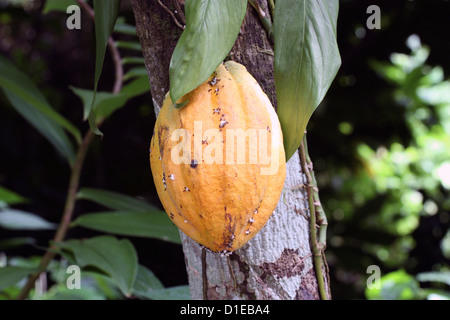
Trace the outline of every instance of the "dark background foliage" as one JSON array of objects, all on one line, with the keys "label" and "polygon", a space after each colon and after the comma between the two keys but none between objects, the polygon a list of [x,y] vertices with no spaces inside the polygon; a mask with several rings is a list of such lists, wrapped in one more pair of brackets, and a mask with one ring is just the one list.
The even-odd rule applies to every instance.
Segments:
[{"label": "dark background foliage", "polygon": [[[367,265],[379,264],[383,274],[402,268],[411,274],[432,270],[438,265],[448,265],[450,261],[444,257],[439,244],[449,226],[449,222],[438,215],[420,216],[420,222],[412,234],[415,245],[405,253],[408,258],[392,262],[380,260],[378,256],[363,249],[364,245],[392,244],[401,236],[384,231],[371,234],[360,227],[363,219],[376,214],[387,200],[388,195],[383,194],[368,200],[348,218],[344,207],[333,205],[346,193],[341,189],[343,179],[351,184],[353,177],[365,167],[357,151],[358,144],[363,143],[376,150],[380,146],[389,146],[395,142],[407,146],[413,138],[405,120],[408,110],[394,99],[395,87],[377,74],[371,66],[371,61],[388,62],[392,52],[410,53],[404,41],[412,34],[416,34],[431,49],[427,64],[442,66],[445,76],[450,75],[449,46],[450,25],[448,21],[450,6],[449,1],[376,1],[381,9],[382,27],[379,31],[366,29],[367,7],[374,1],[341,1],[338,25],[338,41],[342,59],[342,66],[325,100],[314,114],[308,127],[309,150],[319,184],[321,200],[329,217],[328,254],[333,297],[337,299],[363,298]],[[93,88],[95,53],[93,23],[83,14],[82,30],[68,30],[65,26],[66,15],[59,13],[42,14],[40,0],[24,8],[0,0],[0,54],[7,57],[32,78],[56,109],[85,132],[89,126],[82,119],[83,111],[79,100],[68,87]],[[160,206],[153,184],[148,159],[148,147],[155,120],[150,92],[131,100],[102,125],[103,139],[96,139],[88,155],[81,179],[81,186],[102,188],[144,198],[155,206]],[[69,170],[65,162],[47,141],[11,108],[4,95],[0,93],[0,185],[29,199],[29,203],[16,206],[37,214],[52,222],[58,222],[64,206]],[[181,246],[152,239],[130,238],[138,251],[140,263],[149,267],[167,287],[187,283],[184,261]],[[21,256],[42,255],[42,250],[38,247],[47,245],[54,232],[22,232],[0,229],[0,239],[24,236],[36,239],[35,246],[28,245],[6,250],[7,256]],[[112,63],[107,53],[103,72],[98,90],[111,90],[114,79]],[[98,206],[86,201],[77,201],[75,215],[98,210]],[[135,24],[129,3],[123,1],[121,13],[128,23]],[[97,233],[76,228],[69,232],[69,237],[78,238],[88,237]],[[438,211],[443,214],[447,210],[440,206]],[[438,227],[442,232],[433,232]]]}]

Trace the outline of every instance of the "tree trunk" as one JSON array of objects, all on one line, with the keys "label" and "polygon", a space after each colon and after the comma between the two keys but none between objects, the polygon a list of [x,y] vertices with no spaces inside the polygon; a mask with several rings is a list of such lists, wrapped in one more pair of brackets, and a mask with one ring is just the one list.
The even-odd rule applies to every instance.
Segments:
[{"label": "tree trunk", "polygon": [[[285,184],[277,208],[263,229],[243,247],[227,257],[212,253],[206,253],[206,280],[203,275],[202,250],[198,244],[180,232],[192,299],[199,299],[217,299],[319,299],[317,278],[314,269],[310,239],[309,212],[306,191],[298,186],[305,184],[305,177],[302,173],[298,151],[287,163],[287,174]],[[174,1],[161,1],[165,8],[157,0],[132,0],[138,35],[140,39],[151,86],[151,91],[156,115],[162,103],[165,95],[169,89],[169,65],[171,56],[177,41],[182,31],[174,22],[173,18],[166,9],[170,9],[175,16]],[[229,58],[246,66],[249,72],[254,76],[276,107],[276,100],[273,69],[273,52],[266,33],[252,7],[249,6],[238,38],[230,54]],[[267,13],[267,1],[259,1]],[[325,286],[329,293],[329,284],[325,275]]]}]

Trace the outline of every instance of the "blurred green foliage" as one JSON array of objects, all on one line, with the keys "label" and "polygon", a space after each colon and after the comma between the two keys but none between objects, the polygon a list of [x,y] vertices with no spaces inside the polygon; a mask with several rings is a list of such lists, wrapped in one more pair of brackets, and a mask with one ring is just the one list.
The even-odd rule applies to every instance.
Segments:
[{"label": "blurred green foliage", "polygon": [[[375,148],[363,142],[358,143],[355,148],[361,165],[360,170],[351,173],[344,167],[335,172],[335,182],[340,184],[332,198],[327,200],[326,205],[334,221],[358,231],[351,234],[335,235],[330,240],[332,246],[339,248],[351,248],[357,245],[363,256],[373,257],[372,263],[381,265],[386,270],[413,266],[418,263],[411,258],[411,253],[417,244],[413,235],[421,221],[421,217],[437,216],[441,223],[448,225],[450,206],[450,81],[444,79],[443,69],[438,66],[430,66],[426,64],[430,49],[422,44],[418,35],[412,35],[405,41],[411,53],[392,53],[389,62],[369,61],[370,66],[382,78],[393,86],[392,96],[396,103],[404,108],[404,120],[410,133],[411,139],[407,144],[395,141],[387,145],[380,145]],[[419,281],[402,269],[383,275],[381,290],[366,290],[366,297],[370,299],[417,299],[429,296],[419,293]],[[442,256],[449,257],[449,240],[450,230],[443,230],[438,225],[428,237],[447,235],[441,239]],[[351,134],[351,124],[344,122],[338,126],[343,135]],[[450,268],[445,264],[436,264],[434,271],[446,272]],[[439,297],[444,298],[450,295],[450,291],[441,293]],[[358,286],[364,287],[363,274]],[[366,265],[369,260],[361,259]]]}]

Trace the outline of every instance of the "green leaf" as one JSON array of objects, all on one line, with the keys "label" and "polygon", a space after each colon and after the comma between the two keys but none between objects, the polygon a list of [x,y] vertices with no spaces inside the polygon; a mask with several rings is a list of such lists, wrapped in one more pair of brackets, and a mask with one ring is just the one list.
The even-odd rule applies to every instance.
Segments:
[{"label": "green leaf", "polygon": [[56,228],[56,225],[47,221],[39,216],[34,214],[14,209],[7,208],[0,210],[0,226],[7,229],[18,230],[52,230]]},{"label": "green leaf", "polygon": [[154,209],[152,211],[144,212],[117,211],[115,212],[104,212],[84,214],[77,218],[72,224],[72,226],[80,226],[98,231],[126,236],[145,237],[158,239],[175,243],[180,244],[181,242],[178,230],[164,212]]},{"label": "green leaf", "polygon": [[137,77],[148,77],[147,70],[145,67],[134,67],[136,68],[131,68],[124,76],[124,81]]},{"label": "green leaf", "polygon": [[37,87],[26,74],[19,70],[6,59],[0,56],[0,86],[6,91],[13,92],[15,96],[19,96],[21,100],[25,101],[53,121],[61,126],[73,135],[77,142],[81,143],[81,135],[78,129],[66,119],[63,117],[50,106],[45,97]]},{"label": "green leaf", "polygon": [[118,193],[100,189],[88,188],[82,188],[77,195],[77,199],[81,199],[90,200],[102,205],[108,208],[120,211],[148,212],[156,211],[157,213],[158,210],[149,204],[145,202],[134,197],[129,196]]},{"label": "green leaf", "polygon": [[38,269],[36,268],[21,267],[13,266],[9,266],[5,267],[1,267],[0,270],[0,291],[4,290],[3,289],[14,285],[21,280],[31,274],[38,271]]},{"label": "green leaf", "polygon": [[68,160],[71,165],[73,164],[75,157],[75,152],[72,144],[61,126],[21,97],[10,91],[5,90],[5,95],[18,113],[19,113],[39,132],[49,141],[62,156]]},{"label": "green leaf", "polygon": [[123,65],[134,64],[145,64],[145,62],[144,58],[140,57],[125,57],[122,59],[122,63]]},{"label": "green leaf", "polygon": [[338,0],[317,1],[297,0],[284,0],[276,3],[274,17],[274,66],[276,90],[278,107],[278,114],[282,128],[286,155],[286,159],[290,158],[300,146],[305,129],[312,114],[324,97],[339,69],[341,61],[336,38],[336,28],[338,12]]},{"label": "green leaf", "polygon": [[132,50],[140,52],[142,52],[142,48],[139,42],[121,41],[116,41],[116,45],[118,48]]},{"label": "green leaf", "polygon": [[[115,111],[123,107],[127,102],[130,99],[141,94],[150,92],[148,77],[146,75],[135,79],[123,87],[121,92],[116,94],[108,92],[97,92],[94,105],[95,119],[96,123],[107,118]],[[94,95],[94,91],[71,86],[70,89],[82,100],[84,108],[84,118],[88,117],[91,109],[91,103]]]},{"label": "green leaf", "polygon": [[95,68],[94,87],[94,94],[88,114],[88,120],[91,130],[98,135],[103,135],[98,128],[95,119],[95,112],[94,108],[98,83],[103,67],[103,65],[107,43],[113,30],[120,8],[120,0],[94,0],[95,22],[96,52]]},{"label": "green leaf", "polygon": [[154,274],[152,271],[141,265],[138,265],[138,272],[133,288],[133,295],[146,298],[150,293],[150,292],[155,290],[164,289],[164,286]]},{"label": "green leaf", "polygon": [[79,267],[93,266],[101,270],[110,276],[115,282],[120,289],[126,296],[130,295],[138,270],[138,260],[136,252],[130,241],[126,239],[119,240],[111,236],[101,236],[83,240],[71,240],[56,244],[65,249],[72,251]]},{"label": "green leaf", "polygon": [[100,231],[129,236],[146,237],[154,238],[175,243],[181,243],[178,229],[173,224],[164,212],[145,202],[136,198],[114,192],[98,189],[82,188],[77,195],[77,199],[81,199],[90,200],[106,207],[118,211],[112,212],[105,212],[85,214],[77,218],[72,224],[74,226],[80,226]]},{"label": "green leaf", "polygon": [[3,202],[10,205],[11,205],[29,202],[27,201],[29,200],[25,198],[16,193],[5,188],[1,186],[0,187],[0,202]]},{"label": "green leaf", "polygon": [[45,5],[43,9],[43,14],[46,14],[53,11],[62,12],[66,12],[67,8],[71,5],[77,5],[77,2],[74,0],[45,0]]},{"label": "green leaf", "polygon": [[16,248],[27,244],[32,245],[36,243],[36,242],[33,238],[27,237],[23,237],[19,238],[10,238],[2,240],[0,240],[0,250],[2,251],[7,249]]},{"label": "green leaf", "polygon": [[239,33],[242,22],[246,12],[247,4],[247,0],[229,0],[225,1],[207,0],[195,1],[189,0],[185,2],[186,20],[186,26],[176,46],[171,59],[169,71],[170,79],[170,94],[171,98],[174,103],[180,98],[200,85],[210,76],[224,59],[231,49]]},{"label": "green leaf", "polygon": [[[95,101],[94,110],[96,117],[97,122],[103,119],[107,118],[115,111],[125,105],[128,99],[128,95],[124,93],[120,93],[116,94],[107,92],[97,92]],[[69,88],[82,100],[84,107],[84,114],[85,118],[89,116],[89,114],[91,107],[91,103],[94,95],[94,91],[73,87]]]},{"label": "green leaf", "polygon": [[33,300],[59,300],[57,301],[66,300],[90,300],[88,301],[97,300],[107,300],[96,288],[91,286],[87,286],[82,284],[80,289],[69,289],[65,283],[61,283],[51,287],[50,289],[41,296],[33,297]]},{"label": "green leaf", "polygon": [[365,294],[368,299],[397,300],[409,300],[413,299],[418,298],[419,292],[419,285],[413,276],[408,274],[403,270],[401,269],[387,274],[380,279],[381,288],[371,288],[373,289],[366,288]]},{"label": "green leaf", "polygon": [[191,299],[189,286],[185,285],[183,286],[176,286],[158,290],[148,291],[145,296],[146,298],[154,300],[189,300]]},{"label": "green leaf", "polygon": [[33,126],[52,143],[59,152],[72,163],[74,158],[74,153],[73,146],[63,129],[71,133],[78,143],[82,142],[79,130],[53,109],[49,104],[46,99],[29,77],[14,66],[7,60],[0,56],[0,87],[2,87],[6,96],[14,108]]},{"label": "green leaf", "polygon": [[113,31],[119,33],[127,35],[132,35],[136,36],[136,29],[134,26],[126,24],[116,24],[116,25]]},{"label": "green leaf", "polygon": [[129,99],[133,97],[138,96],[145,93],[149,93],[150,91],[150,86],[147,74],[144,76],[142,76],[135,79],[124,86],[121,92],[125,94],[126,94]]}]

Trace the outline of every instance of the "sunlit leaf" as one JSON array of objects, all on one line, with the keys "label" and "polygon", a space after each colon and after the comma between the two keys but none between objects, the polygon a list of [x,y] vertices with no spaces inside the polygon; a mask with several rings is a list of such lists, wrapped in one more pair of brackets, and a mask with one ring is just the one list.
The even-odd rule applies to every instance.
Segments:
[{"label": "sunlit leaf", "polygon": [[286,159],[290,158],[299,147],[308,122],[312,114],[324,97],[337,73],[341,63],[336,36],[336,30],[338,11],[338,0],[315,1],[303,0],[284,0],[276,2],[273,27],[274,33],[274,52],[275,58],[274,62],[275,80],[278,108],[278,114],[282,128],[286,155]]},{"label": "sunlit leaf", "polygon": [[418,283],[413,276],[408,274],[403,270],[402,269],[389,273],[380,278],[380,288],[371,288],[367,287],[365,294],[368,299],[395,300],[408,300],[413,299],[418,297],[419,292],[419,287]]},{"label": "sunlit leaf", "polygon": [[170,76],[170,95],[173,102],[175,102],[184,95],[197,87],[207,79],[224,59],[231,49],[234,44],[237,37],[246,12],[247,4],[247,0],[229,0],[225,1],[207,0],[195,1],[189,0],[185,2],[186,20],[186,26],[176,46],[171,59],[169,72]]}]

